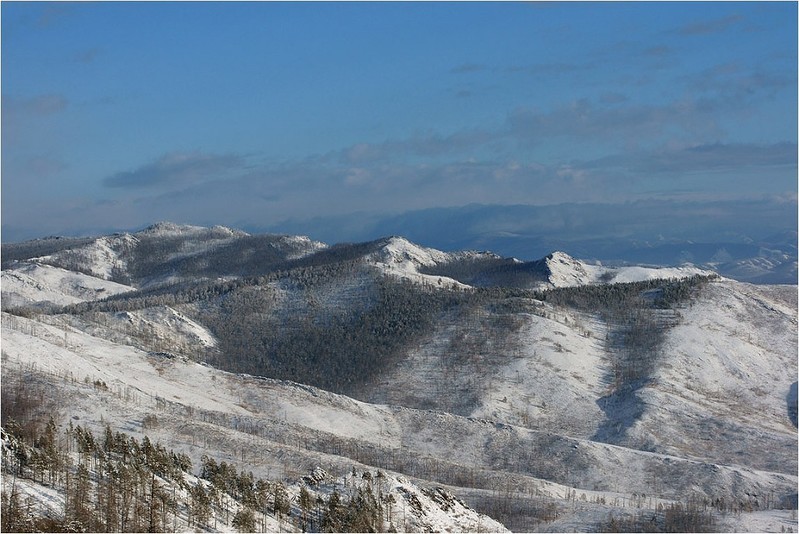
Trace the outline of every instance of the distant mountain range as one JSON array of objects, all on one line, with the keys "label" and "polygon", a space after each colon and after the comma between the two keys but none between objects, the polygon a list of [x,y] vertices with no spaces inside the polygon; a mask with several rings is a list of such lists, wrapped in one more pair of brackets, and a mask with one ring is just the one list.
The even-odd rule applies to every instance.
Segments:
[{"label": "distant mountain range", "polygon": [[541,206],[519,205],[472,205],[461,207],[427,209],[392,215],[364,213],[306,220],[295,220],[265,227],[247,226],[255,231],[274,231],[307,235],[330,242],[370,240],[383,235],[402,235],[413,241],[445,251],[468,250],[488,250],[506,256],[527,260],[537,259],[557,249],[584,260],[600,261],[607,264],[640,264],[674,266],[689,262],[738,280],[756,283],[797,283],[797,210],[795,202],[764,200],[703,202],[645,201],[622,204],[566,204]]}]

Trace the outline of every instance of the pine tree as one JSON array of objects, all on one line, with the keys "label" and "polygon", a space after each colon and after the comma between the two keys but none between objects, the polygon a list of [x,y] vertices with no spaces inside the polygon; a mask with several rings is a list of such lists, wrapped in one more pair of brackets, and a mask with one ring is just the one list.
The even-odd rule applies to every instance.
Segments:
[{"label": "pine tree", "polygon": [[90,474],[86,465],[82,463],[78,465],[71,491],[71,496],[68,497],[69,507],[66,514],[68,519],[80,525],[85,530],[89,530],[92,520],[92,512],[89,507],[90,499]]},{"label": "pine tree", "polygon": [[206,491],[202,482],[198,481],[190,490],[190,510],[195,525],[200,526],[206,526],[211,512],[211,499]]},{"label": "pine tree", "polygon": [[25,516],[25,511],[19,499],[19,495],[12,484],[12,489],[7,496],[4,494],[2,500],[2,507],[0,507],[0,523],[2,523],[2,530],[5,532],[18,532],[31,531],[27,527],[28,520]]},{"label": "pine tree", "polygon": [[41,444],[46,460],[46,466],[48,470],[50,484],[54,484],[63,464],[62,456],[57,443],[58,435],[57,428],[54,419],[50,417],[41,440]]},{"label": "pine tree", "polygon": [[255,517],[253,511],[248,507],[243,507],[238,510],[234,516],[232,524],[239,532],[254,532],[255,528]]},{"label": "pine tree", "polygon": [[274,486],[274,514],[280,519],[282,515],[288,515],[290,511],[290,502],[285,488],[281,482],[277,482]]},{"label": "pine tree", "polygon": [[156,532],[163,513],[162,505],[162,501],[160,497],[160,484],[157,480],[154,472],[151,474],[147,512],[148,517],[147,522],[147,532]]},{"label": "pine tree", "polygon": [[322,522],[322,531],[327,532],[341,532],[343,529],[343,512],[344,512],[339,493],[335,489],[328,501],[326,510]]},{"label": "pine tree", "polygon": [[309,516],[312,505],[312,499],[310,493],[305,486],[302,486],[300,490],[299,497],[299,504],[301,512],[301,516],[302,526],[303,531],[308,531]]}]

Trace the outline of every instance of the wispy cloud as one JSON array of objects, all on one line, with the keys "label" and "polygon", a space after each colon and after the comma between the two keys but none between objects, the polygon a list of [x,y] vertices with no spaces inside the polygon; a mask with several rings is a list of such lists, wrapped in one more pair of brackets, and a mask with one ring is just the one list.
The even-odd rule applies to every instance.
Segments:
[{"label": "wispy cloud", "polygon": [[521,73],[536,76],[551,76],[584,71],[588,69],[594,68],[594,65],[587,63],[583,64],[559,62],[553,63],[541,63],[526,65],[515,65],[508,67],[504,70],[509,73]]},{"label": "wispy cloud", "polygon": [[647,104],[631,104],[619,106],[598,105],[590,99],[584,98],[550,110],[541,110],[526,108],[517,108],[508,114],[507,120],[510,133],[521,140],[537,143],[556,137],[563,137],[579,140],[601,141],[605,143],[617,142],[632,143],[651,143],[665,140],[678,134],[688,139],[720,136],[720,132],[713,119],[713,102],[703,103],[690,100],[678,101],[661,105]]},{"label": "wispy cloud", "polygon": [[178,185],[203,181],[227,175],[242,168],[243,164],[241,157],[234,155],[215,155],[196,152],[191,153],[179,152],[172,152],[162,156],[155,161],[144,165],[134,170],[119,172],[103,179],[103,185],[112,188],[140,188],[165,185]]},{"label": "wispy cloud", "polygon": [[687,24],[677,30],[678,34],[687,36],[713,34],[725,31],[742,20],[741,15],[730,15],[724,17]]},{"label": "wispy cloud", "polygon": [[487,70],[488,67],[486,65],[474,63],[466,63],[455,66],[449,72],[456,74],[461,74],[477,72]]},{"label": "wispy cloud", "polygon": [[60,22],[64,19],[72,15],[72,8],[69,4],[61,3],[46,3],[36,19],[36,25],[41,28],[47,28]]},{"label": "wispy cloud", "polygon": [[82,50],[75,53],[72,57],[73,60],[78,63],[87,64],[94,62],[97,57],[101,54],[101,49],[98,47],[94,47]]},{"label": "wispy cloud", "polygon": [[429,158],[455,154],[473,149],[490,142],[497,137],[496,133],[481,129],[463,130],[446,135],[433,132],[415,134],[405,139],[397,140],[388,140],[381,143],[358,143],[339,151],[328,154],[321,159],[329,161],[333,160],[346,164],[362,164],[366,163],[418,157]]},{"label": "wispy cloud", "polygon": [[728,144],[715,143],[687,147],[682,149],[654,152],[643,158],[639,157],[631,167],[637,171],[650,173],[657,172],[679,173],[716,172],[747,169],[796,168],[797,160],[797,144],[790,142],[771,144],[746,144],[742,143]]},{"label": "wispy cloud", "polygon": [[627,184],[628,193],[636,190],[645,194],[664,195],[679,195],[675,185],[678,181],[691,188],[689,194],[697,198],[711,197],[723,198],[727,195],[756,197],[763,194],[785,194],[795,189],[797,166],[797,145],[794,141],[769,144],[741,143],[715,143],[633,150],[593,159],[572,162],[572,168],[583,173],[594,186],[612,187],[616,184]]},{"label": "wispy cloud", "polygon": [[41,146],[43,139],[47,138],[50,130],[51,122],[67,110],[70,105],[69,101],[64,95],[54,93],[23,97],[7,95],[2,95],[2,125],[4,153],[7,146],[15,146],[24,139],[28,139],[36,143],[35,151],[41,151]]},{"label": "wispy cloud", "polygon": [[21,98],[3,95],[2,100],[3,113],[16,114],[22,114],[32,116],[46,116],[56,114],[67,109],[69,102],[65,96],[55,93],[50,93],[29,97]]},{"label": "wispy cloud", "polygon": [[760,67],[753,69],[746,69],[737,63],[725,63],[710,67],[701,71],[683,76],[682,80],[688,89],[713,94],[718,98],[729,100],[731,105],[738,107],[750,100],[762,97],[771,97],[776,91],[785,90],[791,90],[795,93],[797,85],[796,72],[790,73],[770,70]]},{"label": "wispy cloud", "polygon": [[[796,143],[779,143],[768,145],[730,144],[707,144],[626,152],[593,160],[563,160],[546,163],[522,161],[504,157],[475,159],[448,158],[410,163],[402,158],[392,159],[389,153],[396,147],[378,147],[378,152],[367,157],[370,146],[352,146],[349,161],[342,155],[274,164],[244,165],[239,156],[170,153],[129,173],[118,173],[106,186],[127,189],[127,194],[93,205],[75,203],[73,212],[65,213],[66,206],[42,208],[59,212],[64,219],[80,212],[83,219],[116,220],[118,225],[132,227],[163,219],[185,221],[197,224],[259,225],[266,226],[297,217],[328,217],[357,213],[390,213],[446,206],[463,206],[471,203],[544,205],[564,202],[624,202],[656,197],[690,199],[724,198],[725,192],[710,189],[705,182],[685,179],[698,173],[714,173],[729,186],[731,198],[772,194],[794,188]],[[673,178],[677,177],[688,190],[681,197]],[[764,187],[771,177],[777,186]],[[761,182],[751,184],[751,176],[758,176]],[[750,171],[733,176],[740,168]],[[747,189],[732,181],[739,180]]]},{"label": "wispy cloud", "polygon": [[36,155],[24,160],[23,167],[27,174],[32,177],[40,177],[54,175],[66,170],[68,166],[62,159],[47,155]]}]

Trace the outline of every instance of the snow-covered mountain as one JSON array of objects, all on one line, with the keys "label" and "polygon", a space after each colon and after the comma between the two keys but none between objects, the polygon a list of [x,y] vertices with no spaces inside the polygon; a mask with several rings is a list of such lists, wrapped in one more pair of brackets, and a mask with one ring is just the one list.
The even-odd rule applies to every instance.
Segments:
[{"label": "snow-covered mountain", "polygon": [[251,236],[245,232],[220,226],[210,228],[161,222],[131,234],[127,233],[81,239],[49,238],[21,243],[3,245],[3,269],[15,268],[19,262],[36,262],[87,274],[102,279],[125,283],[139,288],[202,278],[215,278],[221,276],[241,276],[260,273],[266,266],[272,266],[304,257],[327,246],[303,236],[268,235]]},{"label": "snow-covered mountain", "polygon": [[422,283],[439,284],[443,283],[463,288],[471,286],[501,286],[510,281],[512,285],[540,289],[620,282],[631,282],[656,279],[685,278],[696,275],[706,275],[712,272],[689,265],[674,267],[649,267],[639,266],[605,267],[600,264],[590,264],[576,259],[561,251],[555,251],[539,261],[525,262],[512,258],[503,258],[493,253],[470,251],[449,253],[419,246],[401,237],[396,236],[375,242],[376,250],[368,256],[369,260],[389,274]]},{"label": "snow-covered mountain", "polygon": [[[677,265],[687,261],[703,268],[712,269],[723,276],[750,283],[769,284],[797,284],[797,266],[796,202],[772,199],[742,204],[738,201],[702,203],[667,200],[617,204],[576,203],[544,206],[516,205],[479,205],[426,209],[396,214],[378,213],[287,221],[262,230],[315,235],[318,239],[334,242],[344,240],[365,240],[377,235],[398,234],[418,243],[444,250],[490,250],[503,256],[531,260],[543,257],[554,250],[564,250],[576,257],[601,261],[606,265],[616,264]],[[758,214],[742,220],[741,213]]]},{"label": "snow-covered mountain", "polygon": [[[475,252],[444,253],[395,237],[367,243],[329,246],[292,236],[250,236],[237,231],[160,224],[135,234],[76,241],[61,250],[49,242],[16,245],[2,273],[3,391],[12,391],[21,383],[42,384],[62,430],[73,420],[100,434],[107,425],[142,440],[145,435],[189,456],[197,466],[205,454],[271,480],[283,480],[296,497],[309,472],[325,472],[312,491],[355,495],[356,485],[381,472],[384,493],[393,495],[394,527],[410,531],[593,530],[644,517],[663,527],[676,507],[700,504],[720,530],[796,529],[797,446],[796,413],[797,295],[795,286],[755,286],[717,277],[694,267],[603,267],[556,252],[534,263]],[[98,260],[99,242],[117,254],[108,264]],[[130,285],[111,282],[108,265]]]}]

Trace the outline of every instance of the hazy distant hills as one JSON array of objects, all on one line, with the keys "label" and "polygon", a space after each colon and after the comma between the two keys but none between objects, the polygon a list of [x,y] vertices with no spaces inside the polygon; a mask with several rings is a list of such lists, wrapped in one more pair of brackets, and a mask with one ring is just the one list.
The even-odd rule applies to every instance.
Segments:
[{"label": "hazy distant hills", "polygon": [[797,294],[795,285],[755,285],[719,277],[694,265],[663,267],[598,265],[555,250],[527,262],[489,252],[436,250],[395,235],[361,242],[329,245],[303,237],[160,223],[140,231],[81,239],[53,238],[3,245],[3,383],[38,383],[60,408],[58,425],[73,420],[101,432],[106,424],[135,436],[156,438],[196,460],[208,455],[270,479],[280,478],[297,494],[305,474],[321,466],[346,489],[348,472],[386,470],[397,502],[416,509],[404,525],[410,530],[502,528],[499,524],[447,500],[416,506],[419,485],[432,500],[438,485],[511,529],[526,531],[616,530],[622,520],[631,528],[684,529],[773,530],[792,525],[790,515],[796,507],[797,462],[796,455]]},{"label": "hazy distant hills", "polygon": [[519,205],[504,206],[484,205],[418,210],[395,215],[361,214],[302,221],[289,221],[263,229],[267,230],[310,235],[325,241],[366,240],[383,235],[399,234],[419,243],[442,250],[490,250],[504,256],[530,260],[540,258],[554,250],[562,250],[576,257],[616,264],[678,265],[687,262],[712,268],[724,276],[755,283],[797,283],[797,261],[796,202],[769,200],[749,201],[688,202],[651,200],[621,204],[566,204],[541,206]]},{"label": "hazy distant hills", "polygon": [[[503,257],[536,260],[556,250],[564,251],[574,257],[610,265],[651,265],[672,266],[690,263],[738,280],[756,283],[797,283],[797,207],[795,199],[765,198],[761,200],[694,201],[666,200],[647,200],[614,204],[572,203],[553,205],[473,205],[433,208],[397,213],[363,212],[343,215],[289,220],[267,225],[252,221],[242,221],[235,226],[245,230],[256,239],[274,239],[263,233],[310,236],[311,240],[328,243],[367,243],[392,235],[401,235],[416,243],[447,252],[470,250],[490,251]],[[41,249],[33,255],[45,255],[68,242],[78,244],[86,238],[62,237],[50,240],[35,240],[33,246]],[[17,258],[24,248],[4,246],[3,262]],[[9,225],[4,225],[4,235],[9,239],[20,234]]]}]

